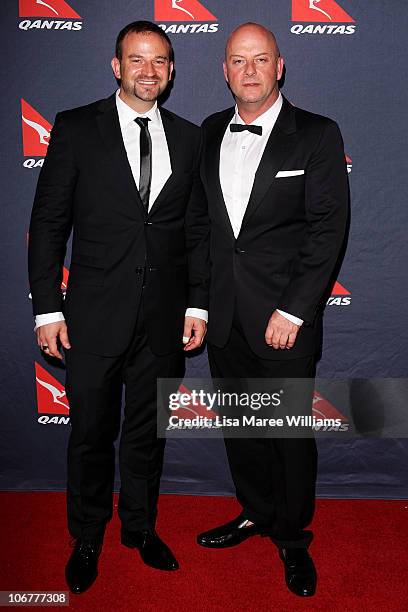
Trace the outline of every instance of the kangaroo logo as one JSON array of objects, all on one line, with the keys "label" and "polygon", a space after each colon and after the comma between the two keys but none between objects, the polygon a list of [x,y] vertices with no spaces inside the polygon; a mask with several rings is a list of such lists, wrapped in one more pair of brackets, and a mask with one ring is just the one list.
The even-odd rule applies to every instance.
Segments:
[{"label": "kangaroo logo", "polygon": [[292,21],[303,22],[315,22],[349,23],[353,23],[354,19],[334,0],[292,0]]},{"label": "kangaroo logo", "polygon": [[200,22],[217,21],[217,19],[202,3],[197,0],[155,0],[154,9],[154,17],[156,21],[165,21],[169,22],[182,21],[198,21]]},{"label": "kangaroo logo", "polygon": [[321,8],[316,6],[316,4],[320,2],[322,0],[309,0],[309,8],[320,12],[327,17],[328,17],[329,20],[332,21],[332,19],[330,15]]},{"label": "kangaroo logo", "polygon": [[47,140],[50,136],[50,132],[44,127],[38,123],[34,121],[31,121],[22,115],[22,120],[28,125],[37,131],[39,138],[39,142],[44,145],[48,146],[48,144]]},{"label": "kangaroo logo", "polygon": [[66,392],[64,387],[54,377],[50,375],[48,371],[35,361],[38,413],[43,414],[56,414],[69,415],[69,404],[66,398]]},{"label": "kangaroo logo", "polygon": [[318,392],[315,389],[313,397],[313,405],[312,409],[313,415],[317,418],[325,418],[340,419],[343,423],[347,421],[346,417],[341,413],[326,399]]},{"label": "kangaroo logo", "polygon": [[65,0],[19,0],[19,17],[55,17],[73,19],[81,19],[80,15],[75,11],[71,7]]},{"label": "kangaroo logo", "polygon": [[24,156],[29,157],[45,157],[49,143],[50,133],[52,128],[51,124],[30,105],[22,98],[21,103],[22,131]]},{"label": "kangaroo logo", "polygon": [[51,6],[42,0],[36,0],[36,4],[45,6],[46,7],[51,10],[51,11],[55,13],[55,15],[59,16],[59,13]]},{"label": "kangaroo logo", "polygon": [[186,9],[178,5],[180,4],[184,1],[182,0],[172,0],[172,9],[179,10],[185,13],[191,17],[194,21],[195,18],[192,13],[191,13]]}]

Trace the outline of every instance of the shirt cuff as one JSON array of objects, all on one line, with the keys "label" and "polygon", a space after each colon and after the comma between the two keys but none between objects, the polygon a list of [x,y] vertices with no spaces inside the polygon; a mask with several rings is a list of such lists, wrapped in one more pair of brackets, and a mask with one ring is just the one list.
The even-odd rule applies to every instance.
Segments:
[{"label": "shirt cuff", "polygon": [[295,324],[299,326],[301,326],[302,325],[304,321],[301,319],[284,311],[277,309],[277,312],[290,321]]},{"label": "shirt cuff", "polygon": [[53,313],[40,314],[35,316],[35,326],[34,331],[36,331],[38,327],[48,324],[66,320],[62,312],[51,312]]},{"label": "shirt cuff", "polygon": [[208,320],[208,311],[203,309],[195,308],[187,308],[184,316],[188,316],[198,318],[204,320],[207,324]]}]

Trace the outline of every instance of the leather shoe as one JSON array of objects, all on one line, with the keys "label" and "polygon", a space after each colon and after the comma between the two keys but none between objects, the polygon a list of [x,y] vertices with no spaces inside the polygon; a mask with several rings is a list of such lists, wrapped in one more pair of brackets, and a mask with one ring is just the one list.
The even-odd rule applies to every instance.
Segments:
[{"label": "leather shoe", "polygon": [[97,568],[98,560],[102,547],[102,540],[94,540],[78,539],[74,541],[74,549],[66,566],[65,571],[66,581],[72,593],[79,594],[87,590],[94,582],[98,574]]},{"label": "leather shoe", "polygon": [[162,541],[154,530],[129,531],[122,528],[121,535],[121,543],[129,548],[137,548],[143,561],[147,565],[156,569],[170,571],[179,569],[179,564],[168,546]]},{"label": "leather shoe", "polygon": [[260,534],[258,527],[254,524],[246,527],[247,520],[241,515],[226,524],[200,534],[197,537],[197,543],[202,546],[212,548],[225,548],[235,546],[252,536]]},{"label": "leather shoe", "polygon": [[306,548],[282,548],[279,552],[281,558],[284,564],[285,570],[285,577],[286,583],[290,591],[299,596],[304,597],[312,596],[316,593],[317,575],[313,561]]}]

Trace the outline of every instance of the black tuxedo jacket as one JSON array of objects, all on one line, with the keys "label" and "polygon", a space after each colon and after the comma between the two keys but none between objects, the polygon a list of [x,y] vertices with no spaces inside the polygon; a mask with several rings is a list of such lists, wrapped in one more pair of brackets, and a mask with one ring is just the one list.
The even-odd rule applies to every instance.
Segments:
[{"label": "black tuxedo jacket", "polygon": [[[63,310],[72,347],[102,355],[118,355],[125,349],[131,338],[144,284],[143,309],[151,348],[157,354],[166,354],[180,349],[186,307],[208,308],[208,226],[202,205],[203,194],[199,176],[200,132],[198,127],[164,109],[160,110],[169,150],[172,173],[147,215],[134,181],[122,139],[114,95],[107,99],[58,114],[53,128],[47,156],[40,174],[31,219],[29,241],[29,272],[34,315]],[[72,254],[69,279],[65,302],[60,291],[62,266],[71,229],[73,228]]]},{"label": "black tuxedo jacket", "polygon": [[[348,213],[348,181],[342,139],[337,124],[329,119],[294,107],[284,98],[282,108],[267,144],[256,173],[254,183],[239,235],[235,240],[223,197],[219,177],[220,146],[226,129],[233,116],[234,107],[215,114],[203,121],[203,149],[201,175],[207,196],[211,228],[211,245],[210,250],[211,272],[208,341],[222,348],[229,338],[235,304],[247,339],[253,351],[262,358],[279,359],[293,359],[313,354],[321,348],[322,298],[329,283],[344,237]],[[264,337],[269,318],[276,308],[297,316],[305,321],[299,332],[295,345],[291,350],[276,350],[266,345]],[[277,178],[277,172],[304,169],[304,174]]]}]

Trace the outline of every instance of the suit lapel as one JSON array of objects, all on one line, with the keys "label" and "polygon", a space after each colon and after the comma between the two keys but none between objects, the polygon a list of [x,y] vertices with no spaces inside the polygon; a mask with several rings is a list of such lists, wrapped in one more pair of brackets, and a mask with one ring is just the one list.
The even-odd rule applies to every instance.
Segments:
[{"label": "suit lapel", "polygon": [[277,173],[284,163],[286,159],[297,143],[295,114],[294,107],[283,97],[283,104],[277,120],[269,138],[255,175],[253,186],[241,227],[241,231],[260,204],[265,195],[275,179]]},{"label": "suit lapel", "polygon": [[212,193],[212,199],[216,204],[221,216],[224,226],[235,240],[233,231],[228,213],[222,191],[219,173],[221,144],[226,130],[234,114],[234,108],[230,108],[223,112],[219,120],[208,132],[206,139],[205,156],[204,160],[205,168],[205,172],[208,178],[209,189]]},{"label": "suit lapel", "polygon": [[115,93],[112,96],[101,102],[98,108],[98,114],[96,119],[99,131],[106,146],[111,161],[114,167],[116,178],[115,185],[124,192],[128,199],[134,201],[136,207],[139,208],[143,216],[145,216],[145,210],[135,183],[123,141],[120,126],[115,99]]}]

